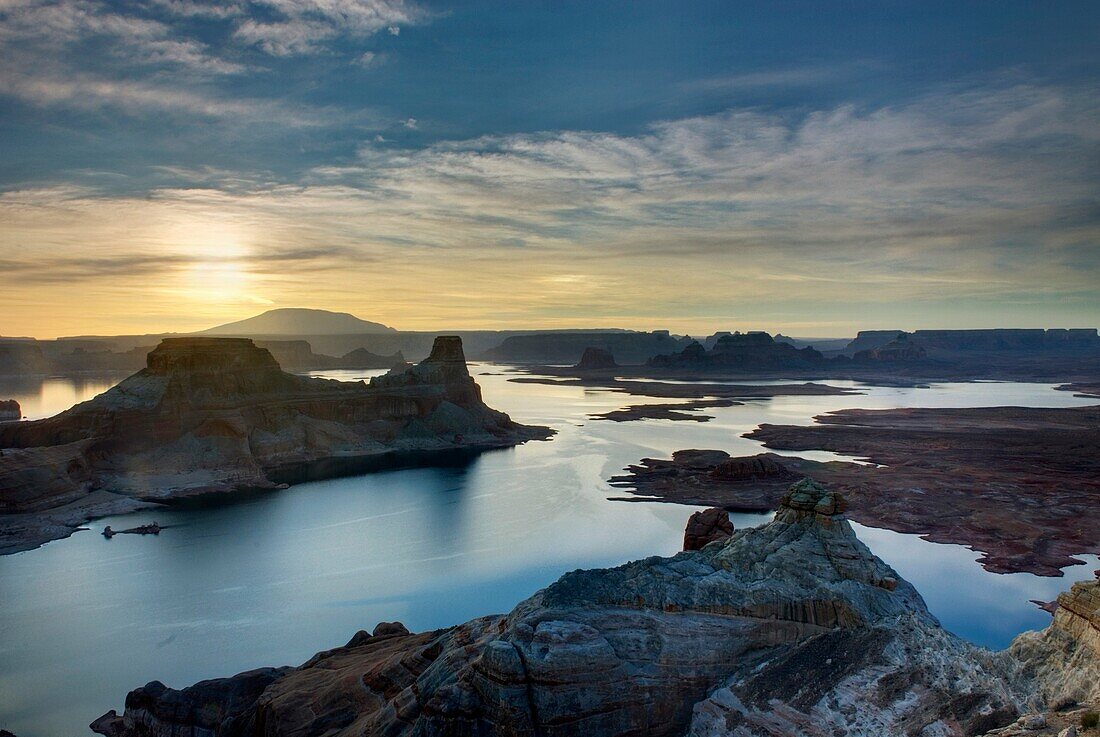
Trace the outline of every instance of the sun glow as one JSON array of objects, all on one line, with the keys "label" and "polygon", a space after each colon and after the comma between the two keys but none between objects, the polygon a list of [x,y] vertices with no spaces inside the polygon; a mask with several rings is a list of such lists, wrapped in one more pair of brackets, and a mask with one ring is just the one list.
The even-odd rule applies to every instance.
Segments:
[{"label": "sun glow", "polygon": [[246,265],[251,250],[246,245],[248,238],[239,226],[233,223],[211,221],[204,218],[175,224],[165,241],[176,246],[183,257],[191,263],[184,269],[181,290],[186,299],[207,304],[225,304],[257,301],[248,296],[255,278]]}]

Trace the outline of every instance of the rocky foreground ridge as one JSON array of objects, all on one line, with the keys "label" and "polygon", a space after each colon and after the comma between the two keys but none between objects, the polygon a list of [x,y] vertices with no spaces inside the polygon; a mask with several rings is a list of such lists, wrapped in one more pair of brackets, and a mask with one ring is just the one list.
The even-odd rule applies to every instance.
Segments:
[{"label": "rocky foreground ridge", "polygon": [[347,462],[401,451],[416,452],[501,447],[548,436],[548,429],[523,426],[487,406],[467,369],[459,337],[438,337],[429,359],[364,383],[331,381],[284,373],[271,354],[248,339],[212,338],[168,338],[148,354],[147,367],[99,396],[47,420],[0,425],[0,551],[8,552],[66,534],[84,518],[131,509],[134,503],[167,501],[193,495],[277,487],[280,472],[312,462],[336,458]]},{"label": "rocky foreground ridge", "polygon": [[345,646],[318,654],[299,667],[261,669],[176,690],[155,681],[128,694],[123,716],[110,711],[92,725],[97,732],[112,737],[280,737],[315,735],[530,735],[534,737],[675,735],[790,736],[979,735],[1014,723],[1028,711],[1095,697],[1095,683],[1074,676],[1080,666],[1095,667],[1098,655],[1064,618],[1006,653],[993,653],[970,645],[941,628],[916,591],[859,542],[843,515],[844,500],[812,481],[803,479],[790,488],[772,522],[669,558],[654,557],[610,569],[571,572],[504,615],[483,617],[443,631],[409,634],[394,624],[358,634]]}]

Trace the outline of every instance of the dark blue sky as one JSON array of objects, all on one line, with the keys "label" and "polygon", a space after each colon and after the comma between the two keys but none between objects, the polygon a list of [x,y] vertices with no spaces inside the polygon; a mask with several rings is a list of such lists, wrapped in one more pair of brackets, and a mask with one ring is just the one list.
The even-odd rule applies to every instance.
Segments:
[{"label": "dark blue sky", "polygon": [[[258,304],[284,303],[264,262],[328,272],[354,261],[365,269],[360,283],[316,297],[324,306],[355,307],[370,319],[409,308],[394,296],[410,289],[394,275],[423,259],[485,262],[484,271],[504,281],[517,246],[560,281],[526,285],[507,323],[754,325],[830,333],[850,331],[870,292],[894,289],[898,299],[877,298],[885,323],[957,322],[938,295],[964,273],[977,323],[1096,323],[1098,295],[1080,280],[1096,270],[1100,9],[1093,2],[634,2],[405,3],[394,0],[273,0],[209,4],[196,0],[145,0],[138,2],[13,0],[0,6],[0,188],[13,208],[6,264],[46,293],[56,280],[97,288],[96,280],[150,273],[175,278],[224,255],[231,271],[254,275],[246,289],[207,295],[199,315],[243,314]],[[724,298],[705,277],[690,296],[641,309],[642,284],[619,284],[622,301],[573,309],[577,296],[560,285],[609,276],[608,259],[636,258],[659,270],[747,267],[754,285],[744,296]],[[463,278],[451,301],[420,312],[413,322],[502,323],[474,305],[488,287],[481,273]],[[858,294],[819,284],[823,269],[846,269],[867,287]],[[204,242],[196,225],[205,216],[230,233]],[[775,263],[814,263],[805,273],[775,274]],[[104,306],[133,294],[121,285],[103,290]],[[366,282],[382,292],[375,299],[348,300]],[[798,295],[785,295],[769,286],[798,284]]]}]

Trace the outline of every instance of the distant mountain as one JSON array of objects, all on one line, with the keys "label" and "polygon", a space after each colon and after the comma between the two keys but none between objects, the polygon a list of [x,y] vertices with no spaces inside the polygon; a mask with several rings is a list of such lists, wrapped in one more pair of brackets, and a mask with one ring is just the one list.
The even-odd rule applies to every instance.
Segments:
[{"label": "distant mountain", "polygon": [[270,335],[293,335],[297,336],[395,333],[395,329],[378,323],[362,320],[348,313],[334,312],[317,309],[295,308],[282,308],[268,311],[251,318],[214,327],[198,333],[204,335],[228,335],[237,336]]}]

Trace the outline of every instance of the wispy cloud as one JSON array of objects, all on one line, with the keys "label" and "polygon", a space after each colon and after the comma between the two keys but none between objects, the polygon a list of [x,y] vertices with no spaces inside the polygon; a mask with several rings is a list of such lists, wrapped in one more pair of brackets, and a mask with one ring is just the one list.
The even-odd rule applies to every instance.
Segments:
[{"label": "wispy cloud", "polygon": [[853,78],[881,68],[881,64],[869,60],[834,63],[805,64],[794,67],[768,68],[756,70],[724,74],[685,82],[682,86],[686,90],[698,92],[726,92],[753,91],[767,89],[808,87]]},{"label": "wispy cloud", "polygon": [[[0,94],[16,97],[33,105],[69,106],[87,109],[108,105],[127,113],[174,110],[182,114],[193,112],[198,118],[268,116],[295,125],[327,116],[330,111],[316,111],[300,100],[292,106],[277,99],[248,99],[225,79],[265,73],[264,65],[278,57],[334,53],[329,42],[360,40],[393,26],[428,22],[430,14],[416,4],[402,0],[264,0],[216,2],[197,0],[140,0],[122,5],[99,0],[11,0],[0,4]],[[371,66],[381,62],[383,54],[359,48],[344,59],[348,65]]]},{"label": "wispy cloud", "polygon": [[279,18],[271,23],[248,19],[237,28],[236,36],[247,43],[257,45],[269,53],[278,56],[305,54],[317,51],[324,41],[341,36],[363,38],[387,28],[391,35],[398,35],[400,26],[425,22],[431,16],[426,10],[415,4],[401,0],[259,0],[256,5],[270,7]]},{"label": "wispy cloud", "polygon": [[[155,190],[145,197],[105,197],[86,190],[63,189],[0,195],[6,242],[44,269],[71,248],[93,249],[109,260],[132,253],[217,254],[229,251],[255,278],[254,294],[325,298],[408,327],[420,315],[464,325],[613,319],[635,325],[661,319],[717,322],[725,316],[810,310],[827,320],[823,307],[994,299],[1002,306],[1044,299],[1096,311],[1100,214],[1094,164],[1100,156],[1100,104],[1091,89],[1003,83],[976,88],[947,89],[895,106],[865,109],[844,105],[796,116],[740,110],[658,123],[639,135],[562,131],[445,141],[417,150],[394,149],[384,142],[363,144],[357,160],[315,168],[293,185],[240,175],[221,185],[222,172],[186,172],[188,187]],[[303,267],[341,268],[340,280],[316,280],[307,268],[280,268],[299,253]],[[99,261],[88,266],[88,278],[106,278]],[[501,313],[498,296],[507,294],[508,314]]]}]

